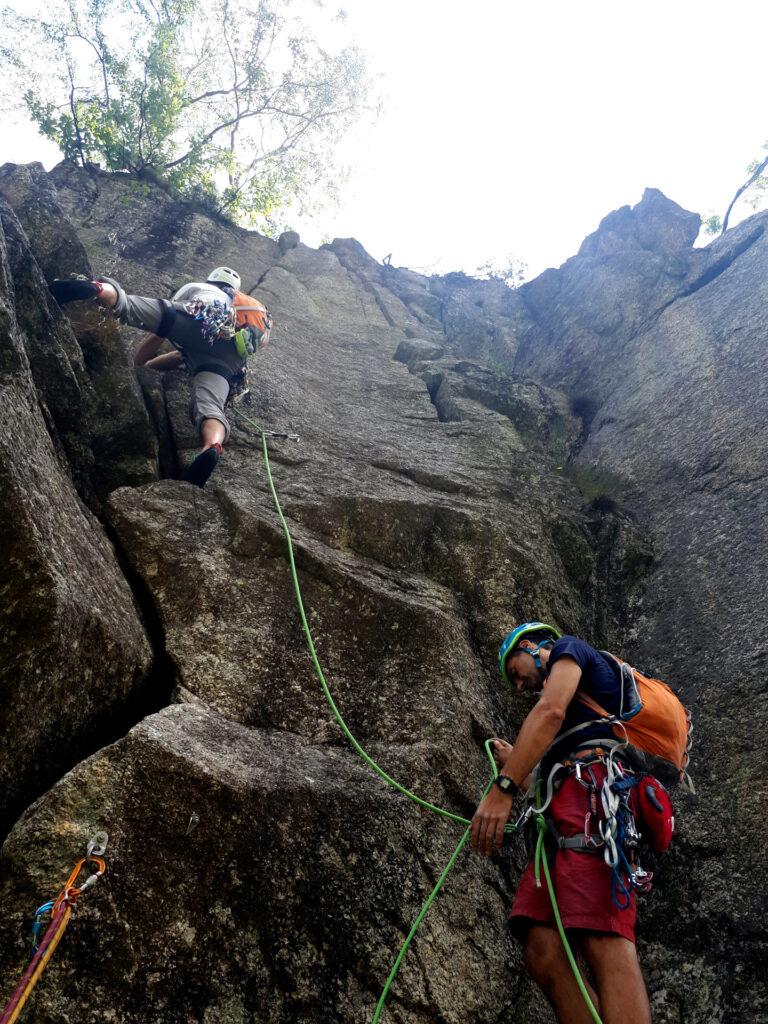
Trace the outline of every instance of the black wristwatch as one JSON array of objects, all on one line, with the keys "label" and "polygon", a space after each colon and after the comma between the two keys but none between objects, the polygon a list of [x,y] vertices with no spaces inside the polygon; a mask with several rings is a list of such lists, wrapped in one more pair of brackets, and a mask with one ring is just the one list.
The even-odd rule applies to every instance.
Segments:
[{"label": "black wristwatch", "polygon": [[505,793],[514,797],[518,794],[519,788],[510,776],[498,775],[494,781],[495,785]]}]

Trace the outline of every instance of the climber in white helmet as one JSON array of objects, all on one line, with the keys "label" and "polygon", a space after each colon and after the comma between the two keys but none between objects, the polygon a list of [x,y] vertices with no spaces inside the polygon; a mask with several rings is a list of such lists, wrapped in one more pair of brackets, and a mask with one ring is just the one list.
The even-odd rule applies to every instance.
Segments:
[{"label": "climber in white helmet", "polygon": [[[92,281],[79,278],[55,280],[49,288],[60,305],[77,300],[94,300],[111,311],[122,323],[148,331],[134,357],[134,364],[167,371],[185,363],[193,375],[190,415],[199,433],[202,448],[192,463],[184,470],[181,479],[200,487],[204,486],[220,458],[223,445],[229,437],[230,427],[225,410],[232,383],[244,374],[245,359],[234,343],[232,311],[235,293],[240,289],[240,275],[229,267],[220,266],[212,270],[205,282],[191,282],[184,285],[168,300],[127,294],[117,281],[106,277]],[[166,338],[176,351],[157,354]]]}]

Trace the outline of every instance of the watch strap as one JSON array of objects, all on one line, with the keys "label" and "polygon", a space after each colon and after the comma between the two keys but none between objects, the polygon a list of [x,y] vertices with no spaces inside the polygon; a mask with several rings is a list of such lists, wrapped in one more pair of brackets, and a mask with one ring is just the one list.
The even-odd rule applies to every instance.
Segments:
[{"label": "watch strap", "polygon": [[498,775],[494,781],[495,785],[505,793],[514,797],[518,794],[519,788],[510,776],[503,775]]}]

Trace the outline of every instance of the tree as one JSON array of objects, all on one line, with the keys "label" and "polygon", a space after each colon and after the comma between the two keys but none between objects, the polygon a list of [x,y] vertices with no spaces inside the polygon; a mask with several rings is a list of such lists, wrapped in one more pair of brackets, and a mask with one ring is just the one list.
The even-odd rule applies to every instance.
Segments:
[{"label": "tree", "polygon": [[[755,160],[747,167],[748,178],[736,191],[722,219],[716,214],[710,215],[704,222],[704,229],[707,234],[724,234],[728,227],[730,216],[737,201],[746,196],[746,201],[751,205],[753,209],[757,209],[762,199],[762,195],[768,188],[768,177],[764,173],[768,167],[768,156],[759,161]],[[762,147],[768,150],[768,142]]]},{"label": "tree", "polygon": [[306,0],[224,0],[214,5],[202,0],[50,0],[36,13],[5,8],[0,13],[4,41],[0,50],[12,75],[8,85],[44,135],[59,146],[65,158],[84,164],[98,161],[110,170],[163,178],[177,194],[200,200],[246,222],[269,222],[279,208],[295,199],[305,205],[335,193],[342,176],[333,155],[337,141],[366,110],[371,86],[362,54],[353,46],[342,44],[343,14],[329,19],[321,2]]},{"label": "tree", "polygon": [[475,272],[479,277],[490,280],[496,280],[502,282],[512,289],[516,288],[524,282],[528,266],[524,260],[514,256],[508,256],[505,261],[496,260],[487,262],[478,268]]}]

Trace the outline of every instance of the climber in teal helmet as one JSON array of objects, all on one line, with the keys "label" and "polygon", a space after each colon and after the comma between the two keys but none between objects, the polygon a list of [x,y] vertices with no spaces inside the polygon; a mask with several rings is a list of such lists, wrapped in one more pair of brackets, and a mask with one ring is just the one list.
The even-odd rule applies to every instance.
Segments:
[{"label": "climber in teal helmet", "polygon": [[[240,275],[229,267],[221,266],[211,271],[205,282],[191,282],[182,286],[170,300],[127,294],[117,281],[106,277],[92,281],[80,278],[53,280],[50,291],[61,305],[78,300],[94,300],[111,311],[122,323],[148,331],[134,356],[134,364],[164,371],[186,364],[193,376],[190,416],[198,431],[202,447],[194,460],[183,472],[181,479],[200,487],[204,486],[218,462],[231,428],[224,409],[233,383],[244,375],[245,360],[233,341],[232,312],[235,296],[240,288]],[[159,348],[167,339],[173,347],[173,352],[159,354]]]},{"label": "climber in teal helmet", "polygon": [[[649,1003],[634,943],[635,891],[622,893],[617,905],[612,869],[604,858],[599,830],[601,789],[608,771],[623,771],[608,753],[616,742],[611,724],[575,698],[584,692],[611,710],[618,707],[622,684],[620,668],[607,656],[576,637],[562,636],[555,627],[537,620],[519,625],[505,639],[499,650],[499,666],[503,679],[519,693],[539,694],[537,702],[524,720],[514,745],[496,738],[493,750],[501,773],[472,818],[472,849],[486,856],[500,848],[516,795],[528,789],[533,771],[551,786],[552,797],[546,820],[558,843],[548,843],[548,857],[554,856],[552,874],[561,917],[572,945],[579,949],[591,969],[597,992],[589,992],[604,1024],[651,1024]],[[557,929],[547,887],[536,885],[533,863],[529,863],[522,877],[510,913],[510,930],[522,942],[526,967],[551,1004],[560,1024],[587,1024],[594,1019],[582,997]]]}]

